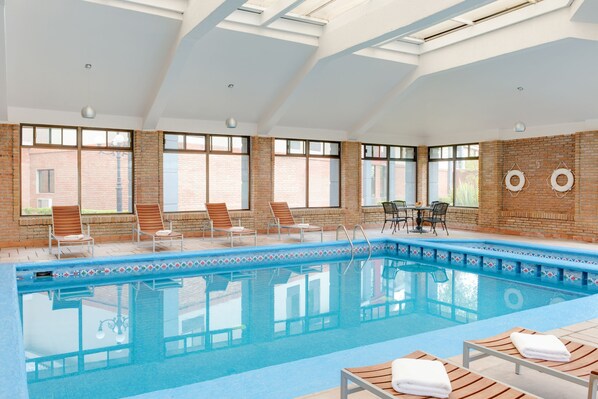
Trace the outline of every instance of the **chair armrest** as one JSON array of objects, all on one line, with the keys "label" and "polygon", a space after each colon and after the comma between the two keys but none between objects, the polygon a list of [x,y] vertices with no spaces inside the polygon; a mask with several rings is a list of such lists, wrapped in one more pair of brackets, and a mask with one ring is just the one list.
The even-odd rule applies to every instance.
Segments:
[{"label": "chair armrest", "polygon": [[83,226],[87,226],[87,236],[90,237],[90,225],[88,224],[83,224]]},{"label": "chair armrest", "polygon": [[237,218],[237,226],[241,226],[241,218]]},{"label": "chair armrest", "polygon": [[306,218],[302,217],[301,218],[301,223],[305,223],[305,220],[304,219]]},{"label": "chair armrest", "polygon": [[172,232],[173,228],[173,222],[171,221],[169,221],[169,228]]}]

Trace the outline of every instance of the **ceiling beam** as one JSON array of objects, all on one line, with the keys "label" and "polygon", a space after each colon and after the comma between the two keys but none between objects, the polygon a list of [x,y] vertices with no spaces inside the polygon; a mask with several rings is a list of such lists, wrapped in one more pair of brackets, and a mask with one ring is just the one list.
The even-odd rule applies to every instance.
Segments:
[{"label": "ceiling beam", "polygon": [[543,15],[533,20],[534,29],[530,30],[529,25],[523,24],[513,25],[501,31],[494,31],[486,35],[480,36],[445,47],[438,50],[420,55],[420,62],[417,68],[388,92],[375,106],[368,110],[356,125],[349,130],[349,136],[353,139],[358,139],[368,132],[389,108],[395,99],[403,94],[414,82],[423,77],[427,76],[524,50],[561,40],[573,38],[598,41],[598,25],[572,22],[565,22],[568,9],[562,9],[552,13]]},{"label": "ceiling beam", "polygon": [[295,8],[300,4],[304,2],[304,0],[279,0],[277,3],[267,8],[261,15],[261,21],[260,25],[265,26],[269,25],[290,11]]},{"label": "ceiling beam", "polygon": [[0,0],[0,75],[0,121],[8,121],[8,113],[7,90],[7,78],[6,35],[5,8],[5,0]]},{"label": "ceiling beam", "polygon": [[196,42],[204,36],[246,1],[242,0],[190,0],[189,5],[184,15],[176,42],[172,46],[163,68],[152,98],[147,108],[143,122],[143,130],[156,130],[159,120],[177,83],[188,58],[191,53]]},{"label": "ceiling beam", "polygon": [[407,35],[418,30],[461,14],[474,8],[491,2],[491,0],[453,0],[420,2],[417,7],[413,7],[412,0],[394,0],[389,2],[379,3],[367,2],[334,19],[326,26],[323,34],[320,39],[320,45],[316,51],[281,91],[275,100],[261,117],[258,123],[258,134],[267,135],[283,116],[297,92],[298,88],[306,77],[332,60],[353,53],[399,36]]}]

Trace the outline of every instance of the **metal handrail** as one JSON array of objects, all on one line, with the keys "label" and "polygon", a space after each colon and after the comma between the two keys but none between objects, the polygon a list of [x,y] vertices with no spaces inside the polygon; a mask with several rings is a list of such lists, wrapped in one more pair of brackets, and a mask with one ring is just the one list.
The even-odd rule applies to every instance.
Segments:
[{"label": "metal handrail", "polygon": [[339,239],[339,230],[345,231],[344,232],[351,247],[351,258],[347,266],[343,272],[342,270],[342,274],[344,275],[354,262],[354,245],[344,225],[341,224],[337,226],[336,231],[336,241],[340,240]]},{"label": "metal handrail", "polygon": [[360,224],[356,224],[353,229],[353,240],[355,240],[356,236],[356,232],[358,228],[361,232],[368,245],[369,254],[368,259],[372,256],[372,247],[371,243],[367,237],[363,228]]}]

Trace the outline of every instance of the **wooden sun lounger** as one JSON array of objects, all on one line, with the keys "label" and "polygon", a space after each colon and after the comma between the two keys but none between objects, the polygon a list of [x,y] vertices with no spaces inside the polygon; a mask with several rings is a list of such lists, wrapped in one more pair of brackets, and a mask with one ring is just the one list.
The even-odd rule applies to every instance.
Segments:
[{"label": "wooden sun lounger", "polygon": [[[537,397],[466,369],[420,351],[416,351],[404,357],[407,358],[437,360],[443,362],[451,382],[452,392],[448,399],[459,399],[463,398],[472,399],[532,399]],[[422,399],[427,397],[399,393],[391,387],[391,362],[366,367],[341,369],[341,399],[347,399],[349,394],[360,391],[366,390],[380,398]],[[355,383],[357,387],[349,388],[348,381]]]},{"label": "wooden sun lounger", "polygon": [[[479,340],[465,341],[463,349],[463,366],[468,368],[471,361],[488,356],[493,356],[516,364],[516,373],[519,374],[520,366],[524,366],[583,386],[588,387],[591,373],[598,368],[598,347],[580,343],[566,339],[561,339],[571,354],[571,360],[567,362],[558,362],[527,358],[523,357],[515,347],[510,338],[510,333],[519,332],[533,334],[541,334],[538,332],[520,327],[517,327],[495,336]],[[473,356],[469,353],[472,349],[482,353]]]},{"label": "wooden sun lounger", "polygon": [[[232,248],[234,236],[242,237],[243,236],[254,236],[254,246],[257,245],[257,231],[252,229],[244,228],[241,230],[237,230],[233,225],[225,203],[207,203],[205,204],[210,222],[210,228],[211,240],[213,242],[214,232],[217,231],[226,233],[230,238],[230,244]],[[235,227],[241,227],[240,225]]]},{"label": "wooden sun lounger", "polygon": [[139,243],[142,236],[150,237],[152,240],[152,249],[155,253],[156,245],[168,240],[170,244],[175,241],[180,241],[180,250],[183,251],[183,234],[172,231],[172,222],[169,223],[169,228],[172,232],[167,235],[157,235],[156,233],[161,230],[165,230],[161,210],[159,204],[136,204],[135,208],[137,220],[136,226],[133,227],[133,241],[137,236],[137,243]]},{"label": "wooden sun lounger", "polygon": [[[90,235],[90,229],[88,224],[86,233],[84,233],[79,206],[74,204],[73,206],[52,206],[52,224],[49,228],[49,253],[52,254],[52,242],[56,240],[57,246],[57,257],[61,260],[61,246],[69,245],[86,245],[93,258],[94,254],[94,240]],[[76,235],[83,235],[83,237],[78,239],[70,239],[67,237]]]},{"label": "wooden sun lounger", "polygon": [[296,223],[296,222],[288,206],[287,202],[270,202],[270,207],[273,217],[273,221],[267,224],[267,233],[269,236],[270,227],[275,227],[278,232],[278,238],[281,239],[281,229],[287,229],[289,234],[291,230],[299,230],[300,236],[300,242],[304,242],[304,232],[320,231],[321,239],[323,243],[323,227],[312,225],[305,227],[299,226],[303,223]]}]

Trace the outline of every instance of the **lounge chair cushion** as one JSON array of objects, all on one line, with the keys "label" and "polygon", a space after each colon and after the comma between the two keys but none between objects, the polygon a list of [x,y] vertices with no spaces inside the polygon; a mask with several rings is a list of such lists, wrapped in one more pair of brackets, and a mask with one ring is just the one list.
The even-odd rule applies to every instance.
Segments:
[{"label": "lounge chair cushion", "polygon": [[511,340],[521,355],[527,358],[541,359],[543,360],[563,362],[569,362],[572,356],[563,343],[554,335],[532,334],[513,332],[510,336]]},{"label": "lounge chair cushion", "polygon": [[441,362],[435,360],[415,359],[401,358],[393,361],[391,366],[392,374],[392,378],[391,382],[393,389],[398,392],[415,395],[428,396],[439,398],[448,398],[452,390],[450,380],[444,366]]}]

